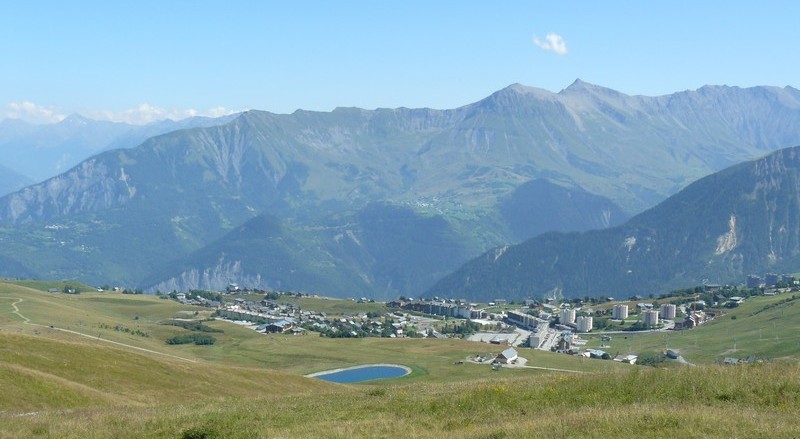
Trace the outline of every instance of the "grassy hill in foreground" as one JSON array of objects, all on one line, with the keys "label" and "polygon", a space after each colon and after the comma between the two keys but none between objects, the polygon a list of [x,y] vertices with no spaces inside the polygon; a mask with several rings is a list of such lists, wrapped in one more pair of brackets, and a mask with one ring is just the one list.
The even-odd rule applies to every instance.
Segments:
[{"label": "grassy hill in foreground", "polygon": [[142,354],[98,343],[87,343],[58,340],[3,332],[0,335],[0,380],[4,393],[0,400],[0,412],[26,412],[40,410],[119,406],[151,406],[155,400],[162,404],[204,400],[220,401],[234,397],[253,397],[274,394],[294,394],[326,391],[334,387],[325,382],[265,369],[214,365]]},{"label": "grassy hill in foreground", "polygon": [[197,400],[183,404],[162,404],[125,409],[111,407],[38,413],[27,416],[4,417],[0,437],[148,437],[165,438],[188,437],[223,438],[282,437],[397,437],[400,431],[406,437],[447,437],[490,438],[521,437],[639,437],[645,433],[650,437],[674,437],[681,434],[691,437],[794,437],[800,426],[800,418],[792,415],[800,410],[800,368],[795,364],[772,364],[731,368],[711,367],[671,370],[632,368],[626,372],[593,374],[576,376],[503,377],[475,382],[378,387],[374,386],[340,386],[339,391],[294,397],[275,394],[226,402]]},{"label": "grassy hill in foreground", "polygon": [[[519,349],[535,365],[579,370],[583,373],[504,369],[498,372],[474,364],[452,365],[470,353],[491,351],[490,345],[454,340],[330,339],[313,336],[263,336],[245,328],[219,321],[206,323],[224,331],[214,346],[167,346],[163,340],[180,329],[156,324],[165,318],[203,316],[203,310],[152,297],[101,293],[70,295],[46,293],[27,287],[0,282],[0,429],[0,437],[158,437],[250,438],[255,437],[397,437],[399,431],[406,437],[631,437],[635,436],[672,437],[681,432],[692,437],[793,437],[800,427],[800,418],[790,415],[800,410],[800,369],[795,358],[769,364],[729,367],[711,366],[659,369]],[[722,340],[736,323],[790,325],[797,321],[794,302],[777,304],[790,296],[754,299],[695,333]],[[414,372],[407,378],[363,385],[334,385],[299,376],[312,371],[371,362],[391,362],[410,365]],[[148,337],[101,328],[101,323],[136,327]],[[659,333],[641,337],[641,344],[660,342]],[[57,330],[73,328],[78,334]]]}]

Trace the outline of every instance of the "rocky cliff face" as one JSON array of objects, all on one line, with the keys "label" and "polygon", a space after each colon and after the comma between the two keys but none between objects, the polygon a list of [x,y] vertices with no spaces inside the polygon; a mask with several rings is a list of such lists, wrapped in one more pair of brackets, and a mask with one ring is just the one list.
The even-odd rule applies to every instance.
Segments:
[{"label": "rocky cliff face", "polygon": [[220,260],[216,266],[200,269],[194,268],[180,273],[175,276],[157,283],[149,287],[148,290],[165,292],[174,291],[187,291],[195,289],[218,291],[224,290],[230,283],[236,283],[250,288],[271,289],[279,289],[283,286],[278,282],[271,282],[267,279],[263,279],[259,273],[251,274],[243,270],[241,260],[228,261]]},{"label": "rocky cliff face", "polygon": [[112,169],[101,159],[96,158],[86,161],[70,171],[48,180],[41,184],[27,187],[6,197],[0,207],[0,220],[16,223],[34,221],[88,211],[96,211],[116,206],[123,205],[136,195],[136,187],[131,185],[123,167]]}]

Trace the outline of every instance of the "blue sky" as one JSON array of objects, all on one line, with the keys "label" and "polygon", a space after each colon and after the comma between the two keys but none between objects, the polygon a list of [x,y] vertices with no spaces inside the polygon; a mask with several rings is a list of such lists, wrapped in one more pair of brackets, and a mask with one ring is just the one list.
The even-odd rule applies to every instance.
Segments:
[{"label": "blue sky", "polygon": [[252,108],[287,114],[297,109],[328,111],[338,106],[451,108],[474,102],[514,82],[558,92],[577,78],[631,94],[658,95],[715,84],[747,87],[757,85],[800,86],[800,2],[743,2],[553,1],[497,2],[475,1],[209,1],[6,1],[0,3],[0,109],[0,117],[17,117],[45,122],[77,111],[91,117],[142,122],[163,117],[180,117],[192,114],[216,114]]}]

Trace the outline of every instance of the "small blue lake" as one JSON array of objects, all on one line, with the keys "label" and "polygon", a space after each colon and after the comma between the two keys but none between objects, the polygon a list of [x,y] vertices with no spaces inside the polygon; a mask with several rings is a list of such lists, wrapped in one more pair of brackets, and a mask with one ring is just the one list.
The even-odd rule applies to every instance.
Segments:
[{"label": "small blue lake", "polygon": [[412,371],[409,368],[395,365],[367,365],[356,367],[309,375],[309,376],[323,380],[336,383],[357,383],[367,381],[403,377]]}]

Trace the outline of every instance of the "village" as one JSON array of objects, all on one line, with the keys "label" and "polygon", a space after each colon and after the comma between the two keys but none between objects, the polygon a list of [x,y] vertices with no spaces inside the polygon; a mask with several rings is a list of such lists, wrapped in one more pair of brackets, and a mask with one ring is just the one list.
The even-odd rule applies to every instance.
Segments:
[{"label": "village", "polygon": [[[294,292],[278,292],[241,289],[234,283],[222,292],[195,291],[183,293],[173,292],[168,297],[182,303],[214,308],[213,317],[247,327],[264,334],[306,335],[310,333],[332,338],[384,337],[389,338],[462,338],[497,346],[499,354],[477,354],[465,361],[491,364],[496,367],[524,364],[516,349],[527,348],[634,364],[638,358],[635,352],[608,352],[603,349],[615,337],[635,333],[691,330],[723,314],[725,310],[736,307],[753,295],[774,295],[798,290],[797,282],[792,276],[768,274],[763,277],[750,275],[744,288],[710,285],[648,297],[634,296],[626,300],[588,298],[564,299],[557,291],[542,300],[527,299],[518,304],[499,299],[483,304],[454,299],[434,297],[426,299],[401,298],[382,304],[365,298],[355,299],[322,298]],[[351,312],[324,312],[301,306],[298,298],[313,297],[317,300],[352,301]],[[680,353],[665,351],[669,358],[680,359]],[[588,347],[590,339],[599,342],[599,346]]]}]

